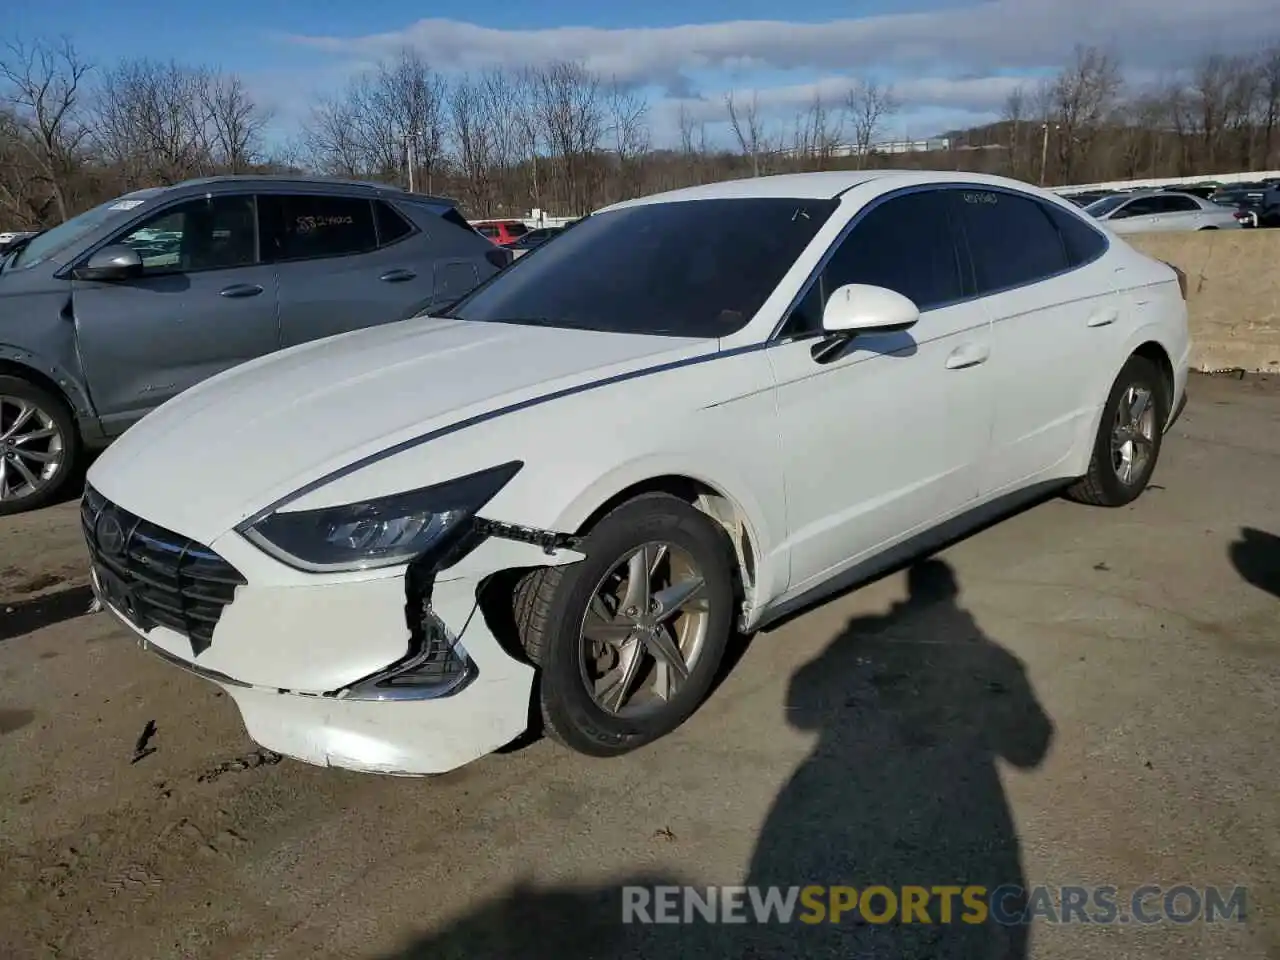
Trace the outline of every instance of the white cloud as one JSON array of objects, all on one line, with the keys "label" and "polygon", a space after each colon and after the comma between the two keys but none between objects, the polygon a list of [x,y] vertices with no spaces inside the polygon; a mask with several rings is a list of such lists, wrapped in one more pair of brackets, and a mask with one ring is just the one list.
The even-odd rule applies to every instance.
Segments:
[{"label": "white cloud", "polygon": [[[576,60],[602,76],[667,92],[654,105],[655,135],[666,140],[681,104],[696,117],[714,123],[725,118],[724,95],[726,87],[754,87],[764,113],[781,121],[810,103],[817,92],[828,102],[839,102],[855,75],[892,77],[907,121],[921,112],[979,119],[994,117],[1018,80],[1009,74],[1057,68],[1068,61],[1076,44],[1100,45],[1114,51],[1131,75],[1149,78],[1188,65],[1207,51],[1238,52],[1280,37],[1259,37],[1260,25],[1276,25],[1276,0],[977,0],[967,7],[810,23],[783,21],[733,21],[653,28],[604,29],[569,26],[528,30],[502,30],[446,19],[424,19],[393,32],[350,37],[289,35],[287,41],[331,56],[335,63],[367,62],[412,46],[443,72],[544,64],[558,60]],[[820,79],[811,83],[787,83],[786,71]],[[785,78],[760,85],[756,79],[765,72]]]},{"label": "white cloud", "polygon": [[938,64],[990,74],[997,70],[1053,66],[1065,61],[1076,43],[1113,45],[1130,67],[1157,68],[1184,65],[1208,47],[1231,52],[1257,44],[1260,24],[1275,24],[1276,0],[1077,0],[991,0],[960,8],[811,23],[780,21],[735,21],[656,28],[602,29],[570,26],[532,30],[501,30],[445,19],[425,19],[394,32],[353,37],[291,36],[291,41],[338,55],[381,55],[408,45],[420,50],[442,69],[470,69],[488,66],[535,64],[560,59],[579,60],[600,74],[638,83],[667,84],[690,71],[764,68],[846,72],[853,68],[935,69]]}]

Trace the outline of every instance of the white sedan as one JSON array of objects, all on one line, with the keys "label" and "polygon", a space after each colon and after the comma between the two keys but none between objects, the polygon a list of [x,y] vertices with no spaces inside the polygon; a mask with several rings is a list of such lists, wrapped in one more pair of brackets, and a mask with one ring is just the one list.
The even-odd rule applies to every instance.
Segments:
[{"label": "white sedan", "polygon": [[968,174],[881,171],[767,177],[697,187],[608,206],[513,264],[446,312],[300,345],[210,378],[152,413],[108,449],[90,470],[82,511],[98,597],[156,653],[226,688],[259,744],[310,763],[405,775],[448,771],[508,744],[534,722],[562,744],[592,756],[620,755],[669,733],[693,713],[709,689],[734,628],[749,632],[1051,489],[1102,507],[1128,504],[1144,490],[1185,392],[1189,349],[1184,276],[1098,228],[1064,199],[1011,180]]},{"label": "white sedan", "polygon": [[1153,232],[1240,228],[1234,209],[1190,194],[1164,190],[1153,190],[1106,196],[1084,207],[1085,212],[1106,224],[1112,231],[1122,234]]}]

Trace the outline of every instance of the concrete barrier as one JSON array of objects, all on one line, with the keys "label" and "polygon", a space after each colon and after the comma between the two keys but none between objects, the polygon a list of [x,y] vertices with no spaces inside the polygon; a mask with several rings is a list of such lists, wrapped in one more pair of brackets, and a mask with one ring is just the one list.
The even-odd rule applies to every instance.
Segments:
[{"label": "concrete barrier", "polygon": [[1280,372],[1280,229],[1250,229],[1130,234],[1124,239],[1146,254],[1176,265],[1187,274],[1191,333],[1193,341],[1192,368],[1207,372],[1239,368],[1249,372]]}]

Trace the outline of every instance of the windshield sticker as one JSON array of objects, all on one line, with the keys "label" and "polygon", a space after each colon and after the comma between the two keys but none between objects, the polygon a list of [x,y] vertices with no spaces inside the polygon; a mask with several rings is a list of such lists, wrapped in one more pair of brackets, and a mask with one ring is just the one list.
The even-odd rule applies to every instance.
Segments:
[{"label": "windshield sticker", "polygon": [[122,200],[111,205],[109,209],[113,211],[126,211],[131,210],[145,202],[142,200]]}]

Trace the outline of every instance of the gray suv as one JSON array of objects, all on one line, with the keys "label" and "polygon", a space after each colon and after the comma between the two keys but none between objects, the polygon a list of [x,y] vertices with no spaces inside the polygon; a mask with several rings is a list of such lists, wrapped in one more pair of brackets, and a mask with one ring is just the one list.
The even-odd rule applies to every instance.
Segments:
[{"label": "gray suv", "polygon": [[273,177],[221,177],[134,191],[16,244],[0,263],[0,516],[34,508],[54,499],[77,470],[83,453],[102,447],[155,407],[212,375],[269,352],[354,329],[395,321],[448,305],[512,261],[512,255],[471,229],[450,200],[359,182]]}]

